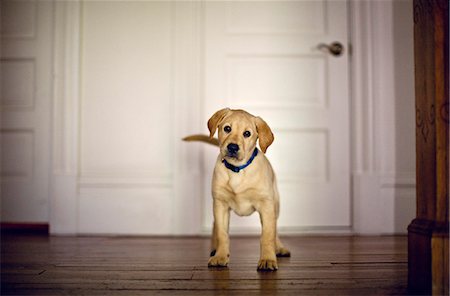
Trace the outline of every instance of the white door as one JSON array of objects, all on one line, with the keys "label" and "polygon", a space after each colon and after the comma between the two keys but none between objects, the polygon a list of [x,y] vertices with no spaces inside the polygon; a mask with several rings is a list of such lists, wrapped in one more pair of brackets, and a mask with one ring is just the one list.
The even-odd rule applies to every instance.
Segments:
[{"label": "white door", "polygon": [[52,3],[48,1],[19,1],[1,0],[1,19],[1,135],[1,222],[13,222],[44,223],[48,222],[48,197],[50,141],[49,137],[52,84],[51,59],[52,37]]},{"label": "white door", "polygon": [[[263,2],[243,1],[209,2],[205,3],[205,70],[204,77],[205,95],[204,118],[205,122],[212,113],[223,107],[242,108],[265,119],[271,127],[275,135],[275,140],[267,154],[277,174],[281,199],[281,211],[278,225],[281,232],[350,230],[351,223],[350,200],[350,175],[348,61],[347,6],[346,1],[273,1]],[[219,150],[205,146],[205,159],[203,231],[210,231],[212,223],[212,211],[210,185],[213,166]],[[231,232],[259,232],[259,218],[256,214],[248,218],[231,218]],[[334,56],[317,48],[320,43],[330,44],[337,41],[345,46],[342,56]]]}]

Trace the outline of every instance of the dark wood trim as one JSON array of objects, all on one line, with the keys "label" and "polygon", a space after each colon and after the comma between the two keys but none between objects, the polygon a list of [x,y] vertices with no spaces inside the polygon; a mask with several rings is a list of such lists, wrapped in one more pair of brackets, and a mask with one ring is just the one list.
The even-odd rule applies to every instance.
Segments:
[{"label": "dark wood trim", "polygon": [[448,295],[449,291],[448,256],[449,217],[448,204],[449,166],[449,73],[449,9],[448,0],[414,0],[414,45],[415,69],[416,123],[416,166],[417,210],[416,217],[408,227],[408,288],[410,294],[443,295]]},{"label": "dark wood trim", "polygon": [[431,282],[432,278],[431,269],[431,262],[432,258],[431,253],[431,243],[432,223],[426,223],[431,226],[425,229],[424,224],[418,225],[414,220],[408,228],[408,289],[411,294],[420,294],[427,295],[431,294]]},{"label": "dark wood trim", "polygon": [[[410,294],[437,295],[448,295],[448,237],[449,229],[448,224],[429,220],[415,218],[408,227],[408,267],[409,271],[408,284]],[[438,291],[433,292],[434,288]]]},{"label": "dark wood trim", "polygon": [[3,222],[0,224],[1,226],[1,233],[4,234],[31,234],[48,235],[49,233],[49,224],[45,223],[13,223]]},{"label": "dark wood trim", "polygon": [[430,239],[433,235],[436,236],[440,236],[448,234],[449,229],[448,227],[448,223],[417,218],[411,222],[411,223],[408,228],[408,231],[413,232],[420,235],[430,237]]}]

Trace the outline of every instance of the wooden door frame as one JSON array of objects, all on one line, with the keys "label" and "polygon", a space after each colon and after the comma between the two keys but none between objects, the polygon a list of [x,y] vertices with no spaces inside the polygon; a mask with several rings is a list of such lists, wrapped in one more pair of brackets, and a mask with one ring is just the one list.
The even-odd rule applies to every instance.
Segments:
[{"label": "wooden door frame", "polygon": [[448,244],[449,228],[449,124],[448,110],[449,106],[449,10],[448,0],[414,0],[414,29],[416,105],[417,202],[417,215],[408,228],[408,263],[409,271],[408,284],[409,292],[413,294],[449,295],[449,248]]}]

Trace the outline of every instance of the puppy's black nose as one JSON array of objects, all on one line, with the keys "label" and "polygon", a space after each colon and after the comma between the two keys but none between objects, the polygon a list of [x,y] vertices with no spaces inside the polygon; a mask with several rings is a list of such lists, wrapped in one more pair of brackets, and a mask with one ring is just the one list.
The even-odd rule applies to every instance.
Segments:
[{"label": "puppy's black nose", "polygon": [[231,143],[229,144],[228,144],[227,148],[229,153],[232,154],[236,154],[239,150],[239,146],[237,144]]}]

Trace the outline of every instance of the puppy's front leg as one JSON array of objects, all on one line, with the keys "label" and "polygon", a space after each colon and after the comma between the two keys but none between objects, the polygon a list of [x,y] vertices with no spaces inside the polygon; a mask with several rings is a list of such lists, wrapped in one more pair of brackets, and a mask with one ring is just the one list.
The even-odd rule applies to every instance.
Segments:
[{"label": "puppy's front leg", "polygon": [[208,264],[209,267],[215,267],[219,266],[224,267],[228,265],[229,259],[229,241],[228,232],[229,216],[230,214],[228,206],[223,202],[219,200],[214,199],[213,204],[214,221],[213,232],[213,239],[215,246],[215,252],[212,257],[210,257]]},{"label": "puppy's front leg", "polygon": [[274,271],[278,269],[276,254],[276,220],[275,209],[272,201],[266,201],[263,205],[259,211],[262,226],[261,245],[261,250],[260,259],[258,263],[258,270],[263,270]]}]

